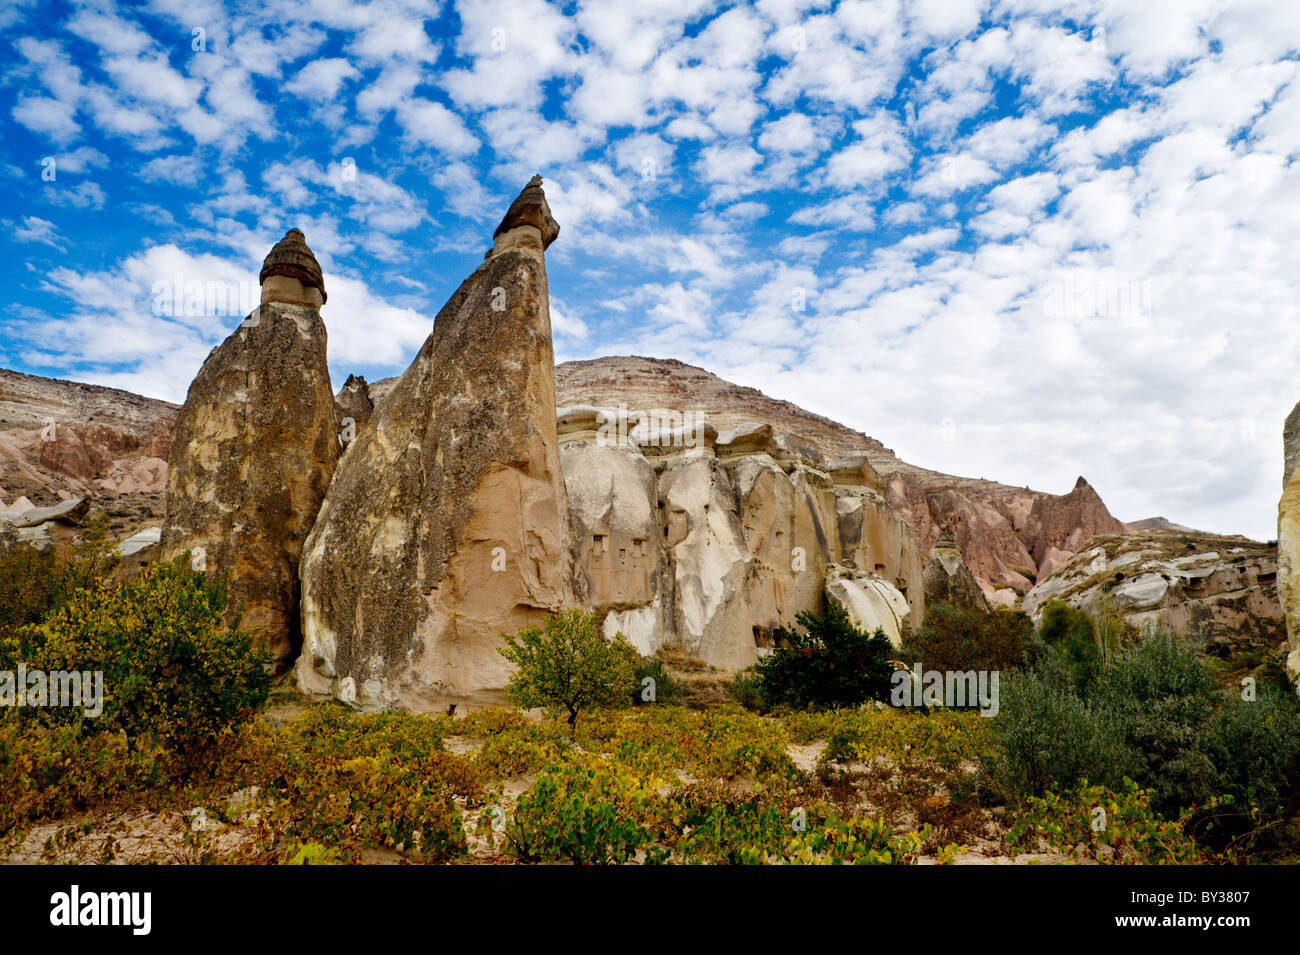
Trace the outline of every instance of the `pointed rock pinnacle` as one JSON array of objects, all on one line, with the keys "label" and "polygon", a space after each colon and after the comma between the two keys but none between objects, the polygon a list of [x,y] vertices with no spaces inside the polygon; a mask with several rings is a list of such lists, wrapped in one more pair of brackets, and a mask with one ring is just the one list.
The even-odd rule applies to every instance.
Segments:
[{"label": "pointed rock pinnacle", "polygon": [[303,231],[292,227],[272,249],[265,260],[259,276],[259,282],[264,284],[269,277],[278,275],[296,279],[306,288],[315,288],[320,291],[322,302],[327,301],[321,269],[314,255],[306,243]]},{"label": "pointed rock pinnacle", "polygon": [[493,234],[494,239],[504,233],[521,226],[528,225],[537,228],[541,234],[543,249],[547,248],[559,234],[560,228],[552,216],[542,186],[542,177],[536,174],[529,182],[511,205]]}]

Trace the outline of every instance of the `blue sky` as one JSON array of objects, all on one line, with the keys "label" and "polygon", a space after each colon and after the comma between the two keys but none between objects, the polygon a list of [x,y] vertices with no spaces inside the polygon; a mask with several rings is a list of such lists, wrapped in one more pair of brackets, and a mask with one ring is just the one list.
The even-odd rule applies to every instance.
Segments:
[{"label": "blue sky", "polygon": [[503,210],[533,172],[541,173],[562,234],[547,254],[558,360],[627,353],[678,358],[863,429],[920,466],[1064,493],[1084,473],[1122,520],[1159,514],[1210,530],[1272,538],[1281,470],[1280,423],[1300,396],[1300,4],[1266,0],[820,2],[435,2],[431,0],[152,0],[130,3],[10,1],[0,13],[0,174],[4,187],[0,365],[180,400],[203,359],[243,318],[263,255],[289,226],[301,227],[325,269],[332,378],[397,375],[423,343],[439,306],[480,260]]}]

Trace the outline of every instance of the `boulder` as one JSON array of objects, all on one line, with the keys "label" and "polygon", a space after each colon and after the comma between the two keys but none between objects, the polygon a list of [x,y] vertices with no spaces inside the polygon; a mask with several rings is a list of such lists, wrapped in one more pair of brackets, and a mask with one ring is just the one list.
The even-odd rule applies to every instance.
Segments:
[{"label": "boulder", "polygon": [[951,532],[945,529],[936,543],[932,556],[924,572],[924,588],[925,606],[929,608],[941,603],[959,608],[986,611],[990,609],[989,602],[966,564]]},{"label": "boulder", "polygon": [[908,601],[904,595],[887,580],[875,574],[862,572],[851,568],[835,567],[830,570],[825,587],[826,600],[844,608],[857,628],[871,635],[878,629],[883,630],[895,648],[901,647],[903,637],[910,629],[913,619]]},{"label": "boulder", "polygon": [[241,627],[272,654],[277,669],[287,665],[300,644],[298,570],[303,544],[325,496],[338,456],[336,409],[327,366],[327,335],[318,307],[325,300],[319,267],[298,230],[291,230],[270,252],[263,267],[261,304],[204,362],[177,417],[169,460],[166,502],[160,549],[163,560],[189,551],[192,566],[227,576],[228,616],[239,615]]},{"label": "boulder", "polygon": [[437,315],[432,333],[410,366],[381,401],[344,455],[307,544],[301,569],[304,646],[296,670],[300,687],[312,694],[333,695],[369,708],[396,705],[415,710],[498,701],[512,667],[498,652],[504,635],[543,621],[546,614],[582,602],[569,541],[569,511],[558,455],[554,369],[544,248],[559,234],[536,176],[515,201],[495,233],[494,246]]},{"label": "boulder", "polygon": [[124,568],[138,567],[157,559],[162,530],[161,526],[143,529],[120,542],[117,546],[118,555]]}]

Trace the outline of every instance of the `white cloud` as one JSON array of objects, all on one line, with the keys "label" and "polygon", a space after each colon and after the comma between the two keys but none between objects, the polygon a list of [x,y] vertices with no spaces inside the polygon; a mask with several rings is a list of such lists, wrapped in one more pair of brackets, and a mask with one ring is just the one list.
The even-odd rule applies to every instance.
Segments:
[{"label": "white cloud", "polygon": [[362,74],[345,58],[324,58],[309,62],[285,87],[287,92],[321,102],[331,102],[337,98],[345,81],[357,78]]}]

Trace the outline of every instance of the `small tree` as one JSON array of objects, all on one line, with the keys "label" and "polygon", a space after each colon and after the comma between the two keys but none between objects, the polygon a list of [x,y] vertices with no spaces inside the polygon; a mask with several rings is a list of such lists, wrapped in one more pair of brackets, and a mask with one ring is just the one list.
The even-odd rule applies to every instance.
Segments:
[{"label": "small tree", "polygon": [[801,612],[796,619],[806,632],[799,633],[778,629],[775,635],[780,646],[756,665],[762,696],[770,706],[787,705],[801,708],[855,706],[871,699],[888,700],[894,668],[889,661],[894,654],[890,641],[880,628],[872,636],[856,628],[844,607],[829,603],[823,613]]},{"label": "small tree", "polygon": [[578,610],[568,610],[558,615],[548,616],[542,627],[532,626],[506,638],[507,643],[498,651],[519,668],[506,686],[507,699],[524,708],[542,707],[551,714],[567,713],[571,739],[575,735],[577,718],[582,711],[601,705],[626,705],[636,684],[637,653],[620,632],[609,640],[602,634],[594,614],[585,614]]}]

